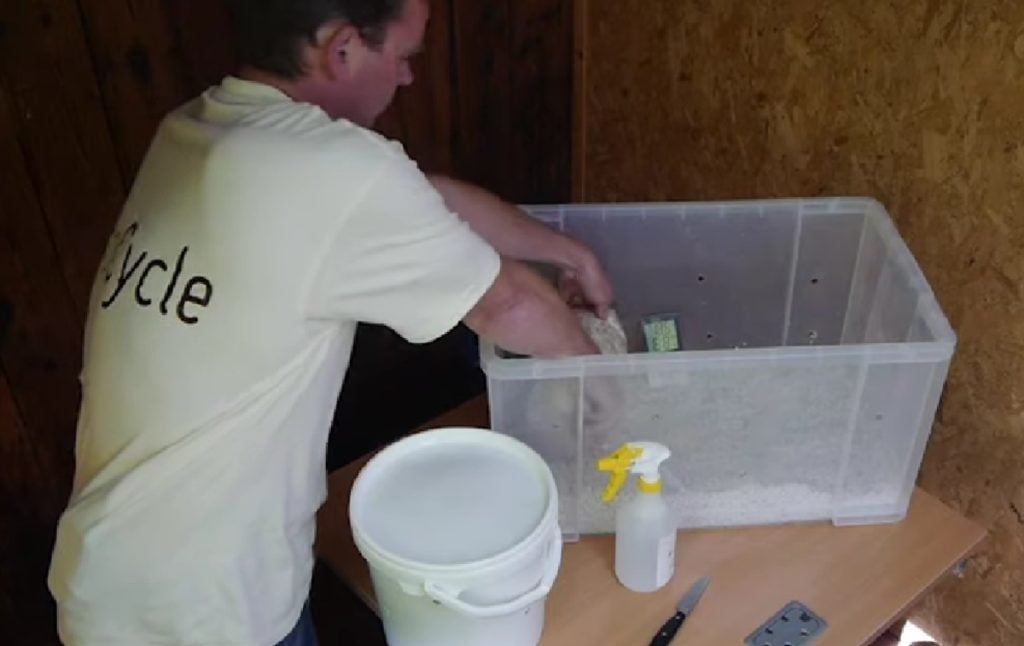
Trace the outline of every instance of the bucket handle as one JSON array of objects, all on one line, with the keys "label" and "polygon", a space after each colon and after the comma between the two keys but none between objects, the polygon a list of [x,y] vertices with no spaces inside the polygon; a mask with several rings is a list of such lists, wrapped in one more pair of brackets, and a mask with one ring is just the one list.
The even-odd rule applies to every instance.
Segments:
[{"label": "bucket handle", "polygon": [[428,597],[448,608],[464,615],[476,618],[490,618],[514,613],[543,598],[548,594],[557,576],[561,561],[562,549],[562,539],[560,530],[556,527],[555,536],[548,548],[546,570],[538,585],[517,598],[500,604],[483,606],[468,603],[458,597],[461,592],[453,592],[433,582],[426,582],[423,587]]}]

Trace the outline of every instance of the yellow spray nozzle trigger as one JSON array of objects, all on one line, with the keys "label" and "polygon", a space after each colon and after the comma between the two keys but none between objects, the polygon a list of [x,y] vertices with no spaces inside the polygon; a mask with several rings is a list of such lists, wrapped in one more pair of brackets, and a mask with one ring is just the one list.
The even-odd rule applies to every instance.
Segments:
[{"label": "yellow spray nozzle trigger", "polygon": [[643,449],[638,447],[632,447],[627,444],[622,446],[611,455],[599,460],[597,466],[598,470],[602,472],[610,472],[612,475],[602,497],[603,502],[607,503],[613,501],[625,483],[632,467],[637,459],[643,454]]},{"label": "yellow spray nozzle trigger", "polygon": [[629,442],[621,447],[612,454],[598,461],[597,466],[599,471],[611,473],[611,478],[602,498],[605,503],[613,501],[631,473],[639,475],[639,490],[645,494],[658,494],[661,490],[660,466],[671,454],[668,448],[660,444],[652,442]]}]

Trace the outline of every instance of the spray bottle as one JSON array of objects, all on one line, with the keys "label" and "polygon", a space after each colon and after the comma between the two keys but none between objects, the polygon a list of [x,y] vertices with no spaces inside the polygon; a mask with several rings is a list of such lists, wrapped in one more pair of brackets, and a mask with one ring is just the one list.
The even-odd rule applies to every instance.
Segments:
[{"label": "spray bottle", "polygon": [[635,592],[652,592],[664,586],[674,574],[675,564],[674,552],[677,527],[661,494],[662,484],[659,467],[670,455],[669,449],[662,445],[650,442],[633,442],[624,445],[611,455],[598,461],[597,470],[612,473],[602,500],[607,504],[613,501],[631,473],[638,474],[638,493],[634,498],[619,506],[616,513],[615,556],[615,573],[621,584]]}]

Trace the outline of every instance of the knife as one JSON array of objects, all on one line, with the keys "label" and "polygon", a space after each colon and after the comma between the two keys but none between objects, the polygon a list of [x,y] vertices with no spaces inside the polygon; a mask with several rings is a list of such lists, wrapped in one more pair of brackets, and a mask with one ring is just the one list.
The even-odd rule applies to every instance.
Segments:
[{"label": "knife", "polygon": [[686,618],[691,614],[710,583],[710,578],[706,576],[696,582],[683,597],[678,605],[676,614],[667,621],[652,640],[649,646],[669,646]]}]

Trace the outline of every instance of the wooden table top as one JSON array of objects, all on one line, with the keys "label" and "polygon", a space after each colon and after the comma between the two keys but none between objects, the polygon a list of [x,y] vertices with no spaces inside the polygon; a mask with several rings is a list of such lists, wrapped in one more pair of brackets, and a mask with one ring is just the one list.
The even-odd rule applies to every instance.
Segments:
[{"label": "wooden table top", "polygon": [[[802,601],[829,624],[815,646],[847,646],[870,643],[984,540],[985,530],[919,489],[914,492],[907,518],[898,524],[839,528],[826,523],[680,532],[676,551],[677,567],[674,579],[664,589],[652,594],[634,594],[618,584],[613,571],[614,542],[611,536],[585,537],[577,543],[566,545],[559,577],[548,599],[543,646],[621,646],[647,644],[692,583],[703,575],[711,576],[711,584],[691,618],[687,620],[676,641],[687,646],[742,644],[747,636],[791,600]],[[369,455],[329,475],[328,498],[318,516],[317,553],[356,594],[377,611],[367,565],[353,544],[348,518],[349,493],[356,476]],[[486,400],[479,397],[434,420],[423,428],[454,426],[488,427]]]}]

